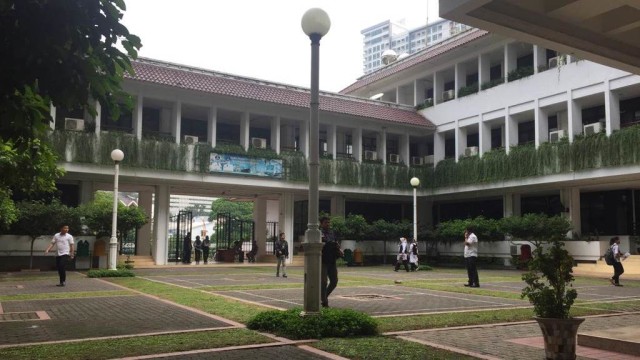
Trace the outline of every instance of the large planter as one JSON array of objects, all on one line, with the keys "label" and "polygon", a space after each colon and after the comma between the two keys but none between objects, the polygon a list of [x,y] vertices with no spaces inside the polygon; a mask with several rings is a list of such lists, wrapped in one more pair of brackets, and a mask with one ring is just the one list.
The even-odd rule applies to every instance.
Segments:
[{"label": "large planter", "polygon": [[537,317],[535,318],[539,325],[543,334],[546,359],[559,360],[576,360],[577,331],[579,326],[584,320],[580,318],[563,319],[549,318],[541,318]]}]

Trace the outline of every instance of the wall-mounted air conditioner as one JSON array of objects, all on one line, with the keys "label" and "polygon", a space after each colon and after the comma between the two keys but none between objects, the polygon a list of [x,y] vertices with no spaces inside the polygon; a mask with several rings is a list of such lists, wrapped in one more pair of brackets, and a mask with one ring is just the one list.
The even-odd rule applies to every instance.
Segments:
[{"label": "wall-mounted air conditioner", "polygon": [[411,164],[414,165],[422,165],[424,164],[424,160],[423,157],[419,156],[412,156],[411,159]]},{"label": "wall-mounted air conditioner", "polygon": [[583,129],[584,131],[584,135],[586,136],[594,134],[601,132],[604,128],[604,122],[597,122],[585,125],[584,125]]},{"label": "wall-mounted air conditioner", "polygon": [[557,57],[550,58],[548,61],[548,66],[549,68],[553,68],[566,64],[566,57],[564,56],[555,56]]},{"label": "wall-mounted air conditioner", "polygon": [[198,143],[198,138],[197,136],[185,135],[184,134],[183,140],[185,144],[190,145]]},{"label": "wall-mounted air conditioner", "polygon": [[65,118],[65,130],[80,131],[84,131],[84,128],[85,124],[83,119],[71,118]]},{"label": "wall-mounted air conditioner", "polygon": [[472,146],[470,147],[466,147],[464,151],[464,155],[467,157],[471,156],[475,156],[478,155],[479,151],[479,148],[476,146]]},{"label": "wall-mounted air conditioner", "polygon": [[425,156],[424,157],[424,164],[434,164],[434,155],[427,155]]},{"label": "wall-mounted air conditioner", "polygon": [[549,142],[558,142],[561,138],[565,137],[565,131],[563,130],[557,130],[555,131],[550,131],[549,134]]},{"label": "wall-mounted air conditioner", "polygon": [[446,101],[451,100],[455,98],[455,92],[452,88],[452,90],[448,90],[443,92],[442,95],[443,97],[443,101]]},{"label": "wall-mounted air conditioner", "polygon": [[367,160],[377,160],[377,154],[375,151],[365,150],[364,153],[364,159]]},{"label": "wall-mounted air conditioner", "polygon": [[400,163],[400,156],[397,154],[390,154],[389,157],[389,163],[398,164]]},{"label": "wall-mounted air conditioner", "polygon": [[259,149],[266,149],[267,145],[267,140],[263,138],[251,138],[251,143],[252,147]]}]

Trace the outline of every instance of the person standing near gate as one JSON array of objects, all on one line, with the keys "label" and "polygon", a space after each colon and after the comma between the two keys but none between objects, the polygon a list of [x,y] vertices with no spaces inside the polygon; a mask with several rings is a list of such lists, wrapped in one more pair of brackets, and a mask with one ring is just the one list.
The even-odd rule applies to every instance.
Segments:
[{"label": "person standing near gate", "polygon": [[196,239],[194,244],[195,256],[196,266],[197,264],[198,266],[202,256],[202,242],[200,238],[200,236],[196,236]]},{"label": "person standing near gate", "polygon": [[191,262],[191,252],[192,248],[191,237],[191,232],[187,232],[183,240],[183,263],[186,264],[190,264]]},{"label": "person standing near gate", "polygon": [[66,265],[74,256],[74,241],[73,236],[68,233],[69,229],[69,225],[64,225],[60,228],[60,232],[54,235],[50,244],[45,251],[45,256],[55,245],[57,249],[56,266],[59,276],[59,284],[56,286],[64,287],[66,284]]},{"label": "person standing near gate", "polygon": [[327,216],[320,219],[320,224],[322,237],[322,241],[324,244],[322,251],[321,282],[321,303],[323,307],[328,307],[328,297],[337,286],[338,280],[338,274],[336,261],[339,257],[343,257],[343,254],[333,232],[330,228],[330,220]]},{"label": "person standing near gate", "polygon": [[274,252],[276,256],[277,260],[277,267],[276,276],[279,277],[280,271],[282,265],[282,270],[283,278],[287,278],[286,269],[286,260],[289,255],[288,244],[285,238],[285,233],[283,232],[279,234],[279,237],[274,244]]},{"label": "person standing near gate", "polygon": [[463,285],[469,287],[479,287],[479,281],[477,269],[476,265],[478,253],[478,239],[474,232],[474,228],[471,226],[467,226],[464,233],[465,238],[464,245],[464,253],[465,263],[468,275],[468,283]]},{"label": "person standing near gate", "polygon": [[208,262],[209,253],[210,249],[210,241],[209,236],[205,236],[204,240],[202,242],[203,255],[203,259],[205,266]]}]

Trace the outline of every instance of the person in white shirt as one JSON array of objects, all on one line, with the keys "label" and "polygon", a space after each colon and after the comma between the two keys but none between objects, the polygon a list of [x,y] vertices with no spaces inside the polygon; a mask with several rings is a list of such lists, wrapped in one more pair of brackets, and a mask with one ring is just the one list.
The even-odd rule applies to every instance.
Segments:
[{"label": "person in white shirt", "polygon": [[467,227],[464,233],[465,238],[464,243],[464,253],[465,265],[467,270],[468,276],[468,283],[464,286],[471,287],[479,287],[479,281],[477,269],[476,265],[477,261],[478,249],[478,237],[474,234],[474,230],[472,226],[467,226]]},{"label": "person in white shirt", "polygon": [[614,269],[614,274],[611,279],[611,283],[615,286],[624,286],[619,283],[619,277],[624,273],[624,269],[621,261],[622,261],[621,257],[623,256],[619,248],[620,240],[617,236],[610,239],[610,244],[614,259],[613,267]]},{"label": "person in white shirt", "polygon": [[61,226],[60,232],[54,235],[50,244],[45,251],[45,256],[55,245],[57,249],[56,266],[58,271],[60,283],[56,286],[64,287],[66,284],[66,265],[74,256],[74,241],[73,236],[68,233],[69,229],[68,225]]}]

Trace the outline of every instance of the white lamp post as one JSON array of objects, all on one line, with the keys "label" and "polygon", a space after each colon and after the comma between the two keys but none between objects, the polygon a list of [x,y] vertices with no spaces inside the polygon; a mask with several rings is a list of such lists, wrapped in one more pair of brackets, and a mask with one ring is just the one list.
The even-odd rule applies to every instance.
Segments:
[{"label": "white lamp post", "polygon": [[305,256],[304,314],[314,314],[320,311],[321,262],[322,242],[318,223],[319,211],[319,87],[319,51],[320,39],[329,32],[331,24],[330,19],[324,10],[317,8],[312,8],[305,12],[301,21],[301,25],[304,32],[311,40],[311,81],[310,94],[309,159],[309,189],[308,212],[308,228],[305,234],[304,252]]},{"label": "white lamp post", "polygon": [[413,236],[417,241],[417,188],[420,184],[420,180],[416,177],[413,177],[410,181],[410,183],[413,188]]},{"label": "white lamp post", "polygon": [[119,162],[123,160],[124,154],[121,150],[116,149],[111,152],[111,157],[115,164],[114,187],[113,209],[112,216],[112,229],[110,241],[109,246],[109,270],[116,270],[117,258],[117,218],[118,196],[118,188],[119,166]]}]

